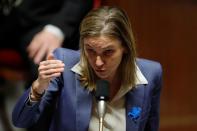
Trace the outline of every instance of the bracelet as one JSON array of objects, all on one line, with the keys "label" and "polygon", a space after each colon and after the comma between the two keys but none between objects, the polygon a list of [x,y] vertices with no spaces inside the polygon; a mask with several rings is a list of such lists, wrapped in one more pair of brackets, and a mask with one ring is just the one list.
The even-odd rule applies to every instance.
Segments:
[{"label": "bracelet", "polygon": [[39,101],[43,95],[45,93],[40,94],[33,89],[33,87],[31,87],[30,95],[30,99],[33,101]]}]

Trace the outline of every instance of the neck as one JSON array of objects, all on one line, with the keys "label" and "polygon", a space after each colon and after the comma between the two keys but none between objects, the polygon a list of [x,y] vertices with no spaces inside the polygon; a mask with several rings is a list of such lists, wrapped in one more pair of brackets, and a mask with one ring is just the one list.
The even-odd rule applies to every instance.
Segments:
[{"label": "neck", "polygon": [[111,81],[110,82],[110,100],[113,99],[115,95],[116,95],[119,90],[121,86],[121,83],[120,79],[116,78]]}]

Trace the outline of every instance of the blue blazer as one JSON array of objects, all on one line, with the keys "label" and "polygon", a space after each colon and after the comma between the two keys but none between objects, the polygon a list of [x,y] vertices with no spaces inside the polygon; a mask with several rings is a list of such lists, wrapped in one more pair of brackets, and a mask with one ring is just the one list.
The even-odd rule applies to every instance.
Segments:
[{"label": "blue blazer", "polygon": [[[48,89],[45,93],[40,102],[30,105],[28,103],[29,89],[24,93],[17,103],[13,111],[12,118],[13,124],[18,127],[25,128],[36,128],[43,131],[88,131],[89,123],[90,122],[93,96],[92,93],[80,86],[79,75],[75,73],[70,70],[75,64],[79,62],[79,52],[67,49],[59,48],[54,53],[57,59],[62,60],[65,64],[65,69],[61,76],[52,80]],[[160,100],[161,82],[162,72],[161,67],[159,63],[143,59],[138,59],[137,64],[141,71],[148,81],[148,84],[144,85],[138,85],[138,87],[133,89],[126,94],[126,131],[157,131],[159,127],[159,106]],[[128,116],[128,114],[132,107],[140,107],[142,110],[140,114],[138,119],[134,119]]]}]

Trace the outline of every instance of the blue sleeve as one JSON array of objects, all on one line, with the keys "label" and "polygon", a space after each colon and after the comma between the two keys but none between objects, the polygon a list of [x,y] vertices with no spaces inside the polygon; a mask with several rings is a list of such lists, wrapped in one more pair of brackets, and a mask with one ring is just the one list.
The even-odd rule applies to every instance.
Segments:
[{"label": "blue sleeve", "polygon": [[[50,120],[52,110],[55,108],[55,104],[58,97],[58,93],[60,92],[63,82],[62,81],[62,76],[52,79],[49,86],[45,93],[42,97],[40,101],[32,105],[28,104],[29,100],[29,97],[30,89],[25,92],[24,93],[20,98],[16,104],[13,110],[12,115],[12,120],[13,124],[17,127],[26,128],[33,126],[39,123],[43,123],[45,124],[49,122]],[[54,53],[56,58],[58,57],[59,59],[60,55],[56,56],[58,54]]]}]

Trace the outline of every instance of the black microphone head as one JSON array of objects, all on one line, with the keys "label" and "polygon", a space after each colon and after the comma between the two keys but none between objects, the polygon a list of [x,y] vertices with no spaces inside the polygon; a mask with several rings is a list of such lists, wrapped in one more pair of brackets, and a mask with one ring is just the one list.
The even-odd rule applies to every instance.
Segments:
[{"label": "black microphone head", "polygon": [[109,98],[109,82],[105,80],[98,80],[96,84],[96,91],[95,96],[97,100],[108,100]]}]

